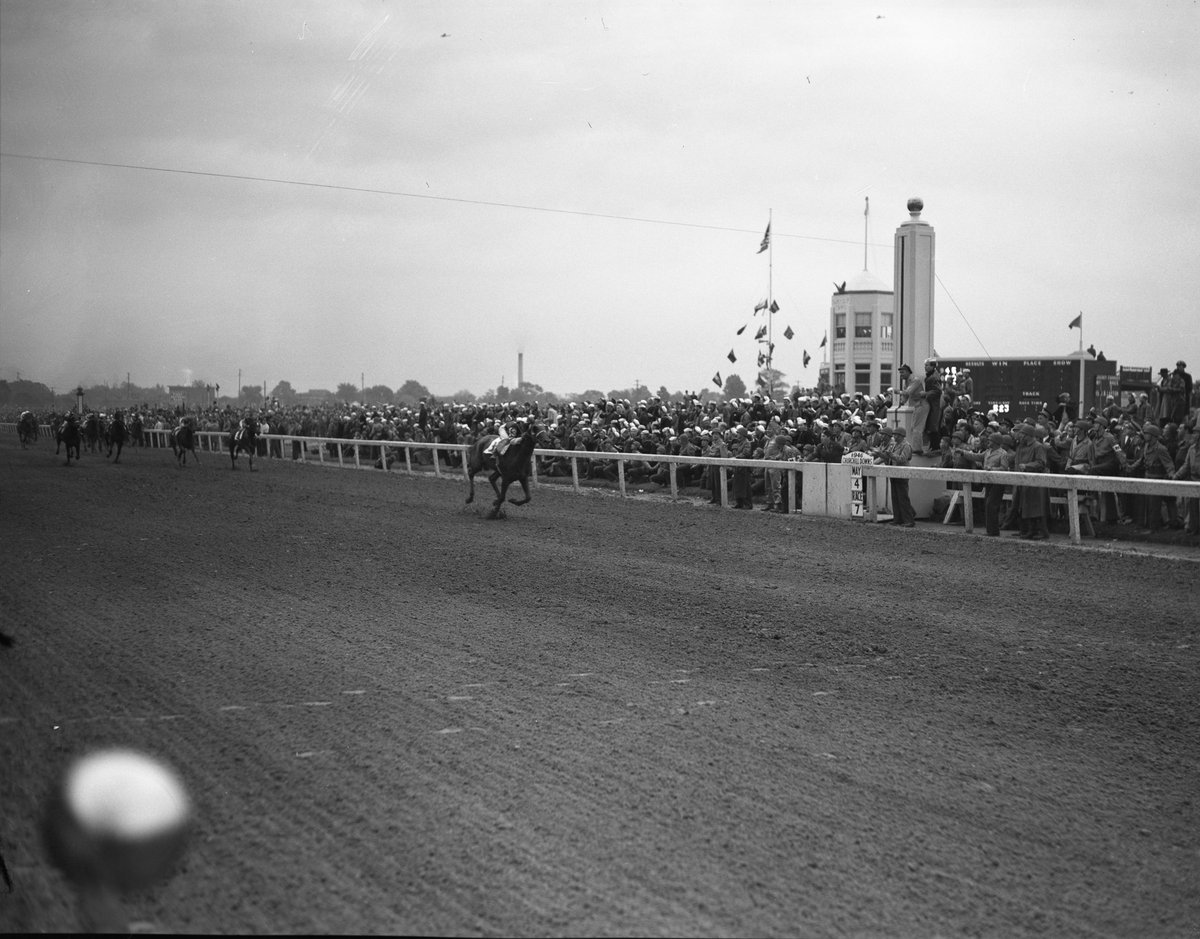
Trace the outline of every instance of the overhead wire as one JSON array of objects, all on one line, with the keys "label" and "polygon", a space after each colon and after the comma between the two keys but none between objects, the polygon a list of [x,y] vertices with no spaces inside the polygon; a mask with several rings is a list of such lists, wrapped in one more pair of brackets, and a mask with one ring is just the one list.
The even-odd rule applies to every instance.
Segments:
[{"label": "overhead wire", "polygon": [[[386,189],[254,175],[82,159],[0,151],[3,158],[170,174],[300,187],[402,198],[408,198],[594,218],[744,234],[757,234],[758,229],[747,229],[690,222],[513,203]],[[775,231],[771,236],[840,244],[860,244],[855,240],[795,234]],[[940,277],[935,272],[935,277],[980,346],[990,358],[984,345]],[[879,248],[887,245],[873,244]]]},{"label": "overhead wire", "polygon": [[[755,234],[756,230],[664,219],[624,215],[460,197],[300,180],[254,175],[102,161],[56,157],[0,151],[0,157],[76,165],[165,173],[230,180],[256,182],[404,198],[409,198],[596,218],[745,234]],[[859,243],[854,241],[816,236],[781,233],[777,236],[797,239],[849,244]]]}]

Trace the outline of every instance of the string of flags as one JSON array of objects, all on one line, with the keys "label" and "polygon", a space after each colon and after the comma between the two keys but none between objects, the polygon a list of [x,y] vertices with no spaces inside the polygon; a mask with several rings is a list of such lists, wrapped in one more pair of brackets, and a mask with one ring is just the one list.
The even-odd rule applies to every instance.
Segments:
[{"label": "string of flags", "polygon": [[[771,361],[776,344],[769,339],[767,325],[761,325],[754,335],[754,340],[761,346],[757,356],[757,365],[760,370]],[[761,312],[767,311],[773,315],[781,310],[780,304],[772,298],[763,298],[754,305],[752,315],[756,316]],[[761,254],[771,248],[771,222],[768,221],[757,253]],[[720,389],[724,387],[720,370],[713,374],[712,382]],[[784,338],[790,341],[797,335],[789,324],[783,332]],[[802,357],[803,367],[807,368],[813,358],[805,348]],[[732,365],[739,361],[735,351],[731,348],[726,357]],[[736,330],[736,335],[741,337],[750,324],[746,323]],[[758,385],[763,386],[767,384],[760,373],[756,380]],[[827,331],[820,344],[821,349],[827,345]]]}]

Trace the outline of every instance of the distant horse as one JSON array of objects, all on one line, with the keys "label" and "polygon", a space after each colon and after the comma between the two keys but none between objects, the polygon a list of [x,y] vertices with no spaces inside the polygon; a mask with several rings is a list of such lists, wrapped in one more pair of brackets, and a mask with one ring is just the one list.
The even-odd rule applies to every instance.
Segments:
[{"label": "distant horse", "polygon": [[194,461],[198,464],[198,457],[195,450],[195,442],[196,438],[195,431],[189,423],[182,423],[170,431],[170,438],[172,449],[179,466],[186,466],[186,454],[190,452]]},{"label": "distant horse", "polygon": [[520,500],[508,500],[514,505],[524,505],[531,500],[528,484],[535,444],[533,424],[527,426],[521,436],[513,440],[506,450],[498,456],[485,452],[490,444],[497,439],[497,435],[487,435],[474,442],[468,452],[468,478],[470,489],[466,503],[470,504],[475,496],[474,476],[481,471],[491,470],[488,478],[497,496],[489,518],[498,518],[509,486],[515,482],[519,483],[524,493],[524,498]]},{"label": "distant horse", "polygon": [[129,439],[129,431],[122,414],[118,411],[111,420],[106,430],[106,438],[108,447],[106,459],[112,457],[114,446],[116,449],[116,458],[113,463],[119,463],[121,453],[124,446]]},{"label": "distant horse", "polygon": [[31,412],[25,411],[20,416],[17,429],[20,442],[23,449],[37,441],[39,430],[37,419]]},{"label": "distant horse", "polygon": [[250,472],[253,472],[253,460],[256,452],[258,439],[258,425],[255,419],[247,417],[242,419],[237,429],[231,433],[228,439],[228,445],[231,457],[232,468],[236,471],[238,453],[243,452],[248,456]]},{"label": "distant horse", "polygon": [[103,438],[103,425],[99,414],[93,411],[88,414],[84,420],[82,429],[83,439],[90,452],[95,453],[100,449]]},{"label": "distant horse", "polygon": [[73,414],[68,414],[65,420],[60,424],[56,433],[56,456],[61,448],[65,444],[67,461],[66,465],[70,466],[72,450],[77,460],[81,459],[82,434],[78,423]]}]

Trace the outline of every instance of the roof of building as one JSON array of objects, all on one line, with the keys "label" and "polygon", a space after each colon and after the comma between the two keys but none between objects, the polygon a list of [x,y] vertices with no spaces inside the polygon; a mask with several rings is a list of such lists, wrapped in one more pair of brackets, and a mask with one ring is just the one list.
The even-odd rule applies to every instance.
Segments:
[{"label": "roof of building", "polygon": [[847,279],[846,286],[846,292],[883,292],[892,293],[892,285],[886,283],[880,278],[868,270],[864,270]]}]

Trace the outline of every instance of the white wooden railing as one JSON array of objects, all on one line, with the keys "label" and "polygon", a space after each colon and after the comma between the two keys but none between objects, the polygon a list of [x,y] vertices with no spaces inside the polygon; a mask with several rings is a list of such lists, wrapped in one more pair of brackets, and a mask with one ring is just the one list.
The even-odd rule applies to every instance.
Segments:
[{"label": "white wooden railing", "polygon": [[[1200,498],[1200,481],[1178,481],[1123,477],[1066,475],[920,467],[901,467],[863,463],[852,469],[864,479],[863,518],[875,522],[884,503],[878,481],[897,477],[937,484],[993,484],[1042,488],[1061,493],[1066,507],[1071,541],[1081,542],[1079,500],[1080,493],[1106,493],[1191,499]],[[285,434],[258,435],[268,453],[276,449],[275,458],[289,458],[322,466],[371,469],[465,480],[468,444],[294,436]],[[848,517],[850,465],[753,459],[739,460],[708,457],[550,449],[536,449],[531,483],[538,484],[538,459],[564,458],[570,461],[572,489],[581,490],[580,462],[598,461],[617,462],[617,488],[622,496],[629,496],[626,466],[629,462],[715,467],[720,476],[718,491],[722,505],[728,506],[728,472],[740,468],[777,470],[785,474],[783,483],[790,505],[798,505],[805,475],[825,490],[832,486],[845,491],[846,499],[820,502],[805,497],[803,510],[806,514]],[[227,453],[229,431],[196,431],[197,450]],[[169,430],[143,430],[143,446],[170,449]],[[974,529],[973,498],[961,499],[965,531]],[[677,473],[668,472],[671,499],[679,498]],[[0,433],[16,435],[16,423],[0,424]],[[41,425],[41,437],[53,439],[50,426]],[[442,459],[452,454],[458,455],[454,461]]]}]

